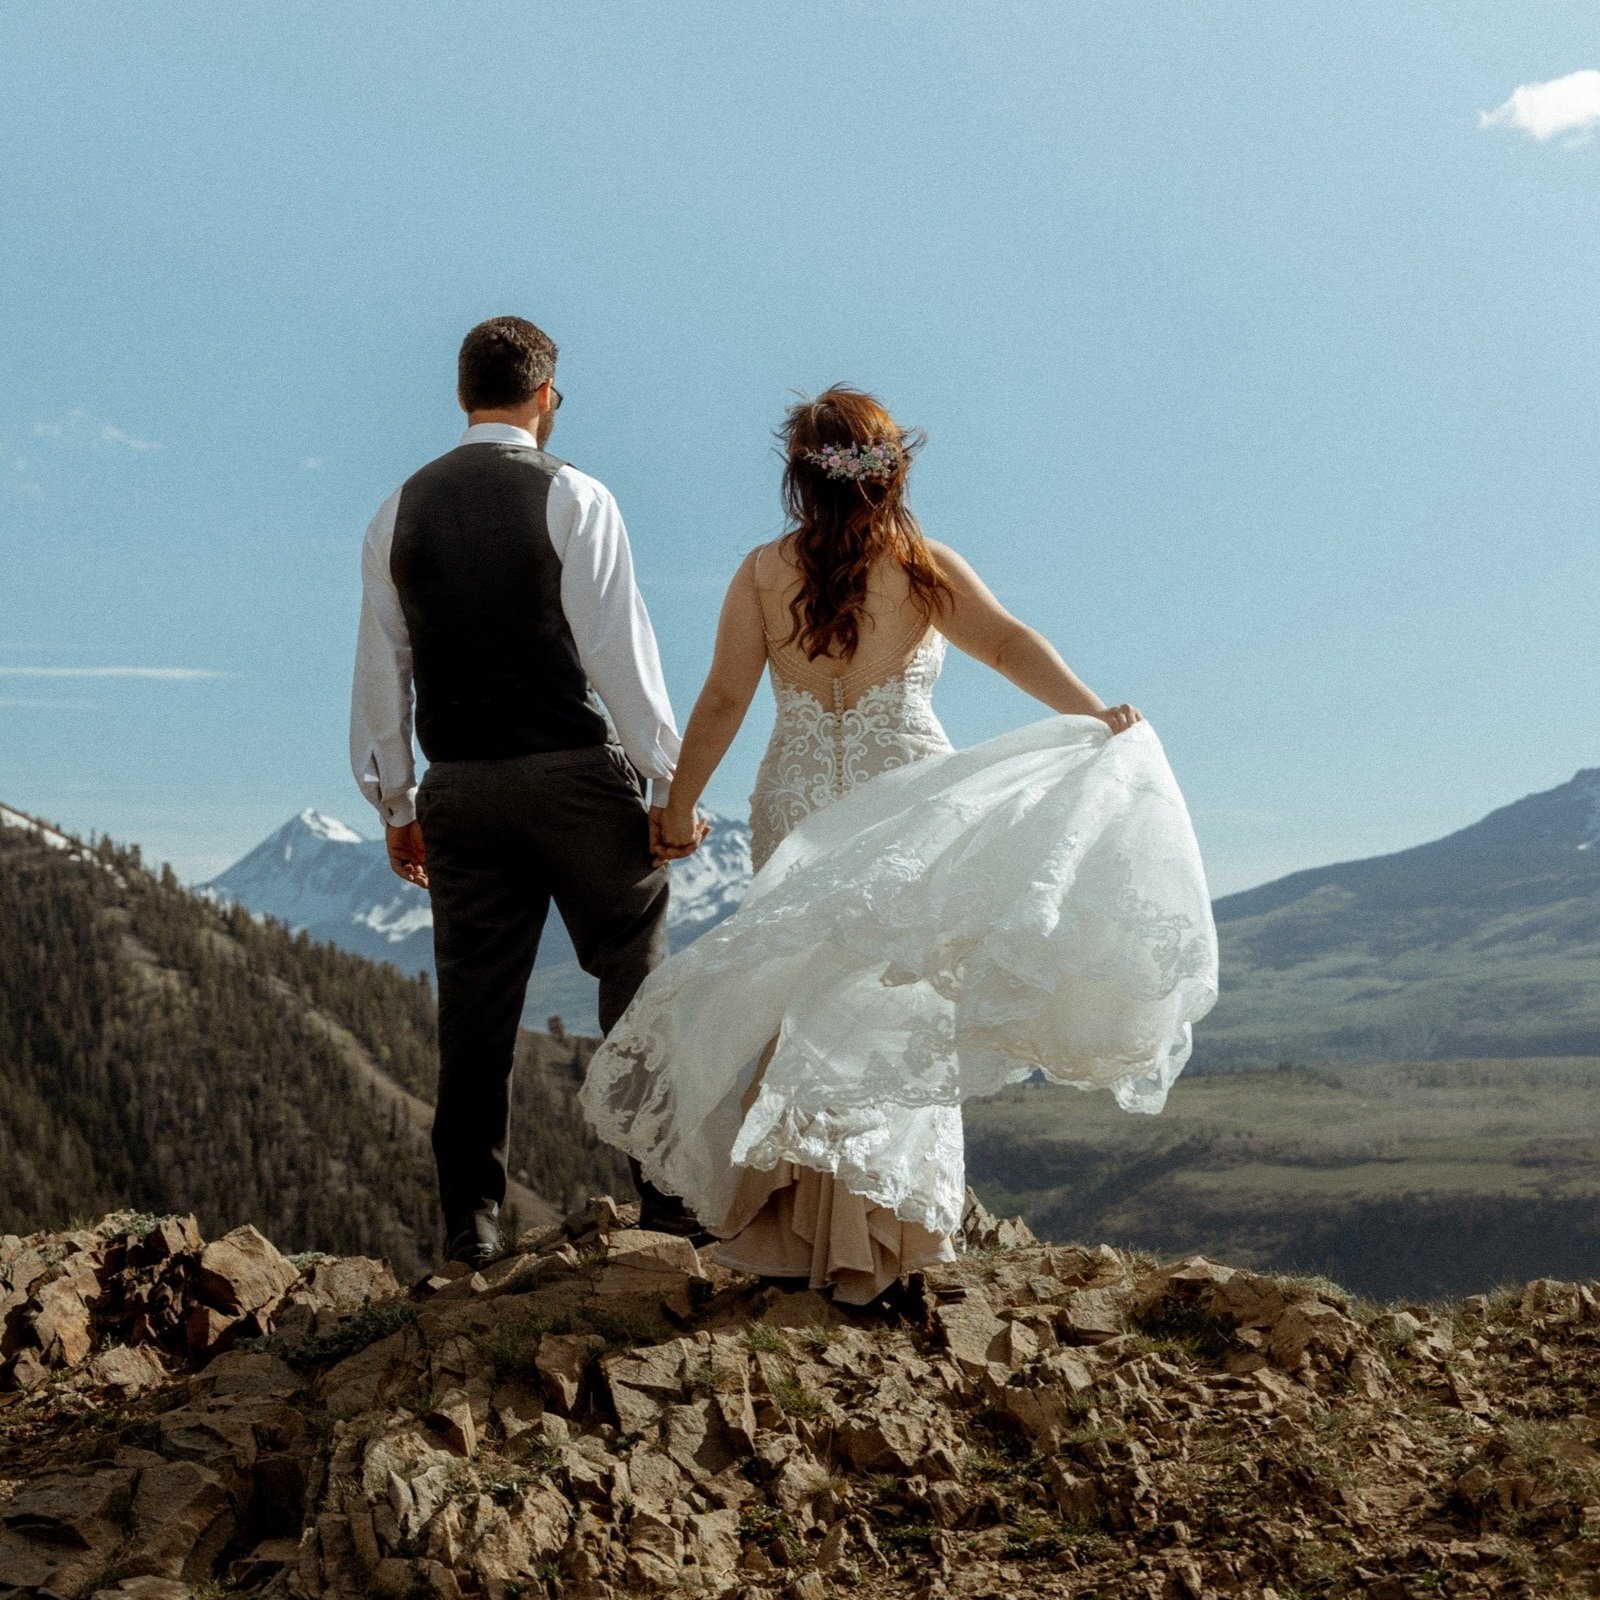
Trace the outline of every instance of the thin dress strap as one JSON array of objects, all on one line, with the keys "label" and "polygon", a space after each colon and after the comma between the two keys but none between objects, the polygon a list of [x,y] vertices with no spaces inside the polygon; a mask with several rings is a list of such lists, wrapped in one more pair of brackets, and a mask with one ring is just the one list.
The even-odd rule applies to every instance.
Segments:
[{"label": "thin dress strap", "polygon": [[761,617],[762,627],[768,646],[769,659],[772,658],[772,646],[777,642],[767,626],[765,607],[761,600],[761,562],[766,546],[757,546],[753,553],[753,577],[757,590],[758,609]]}]

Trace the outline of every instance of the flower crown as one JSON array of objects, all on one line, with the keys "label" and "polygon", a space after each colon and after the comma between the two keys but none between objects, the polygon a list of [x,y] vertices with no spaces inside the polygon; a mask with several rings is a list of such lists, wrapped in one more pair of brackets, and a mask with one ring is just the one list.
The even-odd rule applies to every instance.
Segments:
[{"label": "flower crown", "polygon": [[825,445],[819,450],[802,452],[802,459],[822,469],[830,479],[856,481],[875,481],[890,478],[900,461],[902,453],[898,444],[885,439],[863,447],[853,443],[847,446]]}]

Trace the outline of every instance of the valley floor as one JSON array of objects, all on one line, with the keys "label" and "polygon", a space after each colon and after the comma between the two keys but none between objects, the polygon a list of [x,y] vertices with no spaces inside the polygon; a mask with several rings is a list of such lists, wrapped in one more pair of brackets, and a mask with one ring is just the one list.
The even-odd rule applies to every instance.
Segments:
[{"label": "valley floor", "polygon": [[1538,1277],[1589,1278],[1600,1266],[1600,1057],[1553,1057],[1516,1060],[1396,1062],[1186,1075],[1176,1083],[1164,1113],[1152,1118],[1123,1114],[1108,1097],[1049,1085],[1026,1085],[966,1107],[967,1178],[995,1210],[1020,1212],[1043,1238],[1094,1237],[1168,1253],[1196,1250],[1265,1270],[1318,1272],[1372,1296],[1423,1299]]}]

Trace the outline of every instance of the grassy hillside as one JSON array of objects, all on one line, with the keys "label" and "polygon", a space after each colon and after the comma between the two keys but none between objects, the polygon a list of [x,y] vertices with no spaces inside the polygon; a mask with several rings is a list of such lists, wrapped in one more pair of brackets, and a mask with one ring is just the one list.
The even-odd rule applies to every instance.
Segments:
[{"label": "grassy hillside", "polygon": [[1220,1002],[1198,1031],[1195,1063],[1205,1068],[1270,1065],[1280,1059],[1362,1061],[1600,1054],[1600,769],[1586,769],[1555,789],[1524,798],[1445,838],[1390,855],[1303,871],[1216,902],[1222,980]]},{"label": "grassy hillside", "polygon": [[1600,1277],[1600,1057],[1333,1066],[1189,1076],[1179,1081],[1161,1117],[1123,1114],[1107,1097],[1031,1084],[967,1108],[968,1179],[994,1209],[1020,1211],[1043,1238],[1108,1240],[1168,1252],[1196,1251],[1274,1271],[1319,1271],[1375,1297],[1425,1298],[1541,1276]]}]

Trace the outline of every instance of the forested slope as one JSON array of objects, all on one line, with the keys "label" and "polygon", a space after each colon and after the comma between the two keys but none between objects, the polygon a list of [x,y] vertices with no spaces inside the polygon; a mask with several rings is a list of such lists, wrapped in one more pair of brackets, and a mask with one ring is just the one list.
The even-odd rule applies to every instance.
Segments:
[{"label": "forested slope", "polygon": [[[432,1258],[437,1239],[432,1158],[426,1143],[426,1108],[433,1082],[433,997],[425,982],[209,902],[142,866],[137,850],[102,841],[88,846],[9,814],[0,831],[0,1234],[49,1227],[123,1206],[196,1213],[211,1233],[248,1221],[281,1239],[287,1249],[387,1255],[404,1275]],[[543,1221],[575,1194],[618,1185],[618,1158],[595,1142],[577,1115],[568,1089],[588,1046],[527,1034],[521,1048],[513,1157],[522,1221]]]}]

